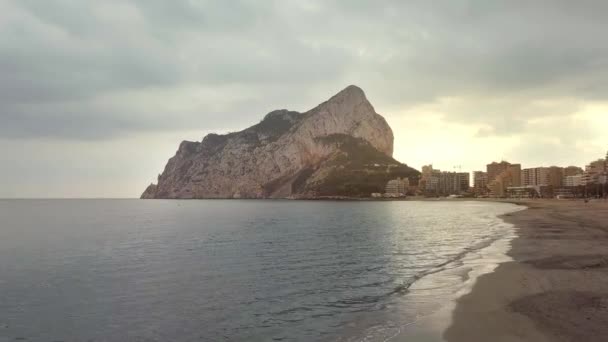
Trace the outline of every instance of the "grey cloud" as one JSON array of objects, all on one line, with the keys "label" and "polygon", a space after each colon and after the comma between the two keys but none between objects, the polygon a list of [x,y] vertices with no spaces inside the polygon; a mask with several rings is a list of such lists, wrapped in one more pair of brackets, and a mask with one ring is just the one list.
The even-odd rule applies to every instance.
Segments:
[{"label": "grey cloud", "polygon": [[[535,90],[544,90],[544,96],[576,95],[583,97],[595,96],[571,80],[584,78],[586,83],[603,84],[608,48],[600,42],[607,25],[604,17],[608,6],[596,2],[585,4],[566,2],[534,2],[535,5],[518,3],[466,2],[450,2],[439,7],[431,3],[419,6],[417,13],[401,9],[405,16],[396,18],[390,25],[396,30],[387,30],[388,40],[402,44],[404,48],[396,51],[391,63],[382,63],[380,74],[396,81],[401,81],[403,88],[413,90],[415,100],[425,96],[429,100],[438,95],[494,94],[507,95]],[[411,32],[421,32],[417,36]]]},{"label": "grey cloud", "polygon": [[[220,112],[201,109],[205,114],[201,115],[197,111],[140,109],[127,106],[100,106],[95,102],[71,104],[67,104],[59,102],[33,106],[14,106],[4,111],[1,117],[0,136],[7,139],[42,138],[88,140],[101,140],[124,136],[143,131],[176,131],[190,129],[222,131],[232,128],[230,124],[226,125],[226,122],[237,121],[242,118],[238,109],[230,109]],[[263,115],[258,108],[259,117]]]},{"label": "grey cloud", "polygon": [[[346,84],[355,83],[363,87],[379,106],[387,108],[434,102],[443,97],[462,97],[470,101],[444,118],[486,125],[479,135],[513,134],[526,129],[526,120],[549,115],[569,115],[576,107],[555,108],[535,106],[536,99],[568,98],[604,100],[608,87],[608,46],[602,43],[608,24],[605,18],[608,5],[602,2],[538,1],[534,3],[458,1],[440,3],[423,1],[309,1],[174,1],[148,0],[89,2],[19,0],[0,3],[4,18],[0,25],[0,136],[16,139],[40,136],[86,139],[102,139],[140,131],[222,127],[221,118],[230,118],[230,128],[237,128],[256,121],[268,110],[284,107],[302,109],[315,104]],[[239,89],[256,95],[217,110],[211,104],[172,111],[139,108],[129,99],[108,109],[99,105],[99,98],[136,90],[156,96],[158,89],[189,87]],[[483,98],[509,98],[501,103],[478,101]],[[190,101],[187,95],[181,101]]]}]

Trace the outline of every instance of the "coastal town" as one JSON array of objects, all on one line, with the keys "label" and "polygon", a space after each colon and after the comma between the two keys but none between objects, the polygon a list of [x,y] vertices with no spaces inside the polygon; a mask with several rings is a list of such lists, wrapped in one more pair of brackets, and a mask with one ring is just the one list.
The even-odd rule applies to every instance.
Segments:
[{"label": "coastal town", "polygon": [[511,163],[505,160],[498,162],[494,161],[486,165],[486,171],[475,171],[471,173],[442,171],[430,165],[423,166],[419,178],[415,180],[404,178],[393,179],[387,183],[383,194],[373,192],[372,197],[385,197],[392,198],[410,195],[433,197],[449,196],[454,197],[503,198],[555,198],[559,199],[574,198],[608,198],[608,152],[606,157],[591,161],[583,168],[578,166],[543,166],[528,168],[523,168],[521,163]]}]

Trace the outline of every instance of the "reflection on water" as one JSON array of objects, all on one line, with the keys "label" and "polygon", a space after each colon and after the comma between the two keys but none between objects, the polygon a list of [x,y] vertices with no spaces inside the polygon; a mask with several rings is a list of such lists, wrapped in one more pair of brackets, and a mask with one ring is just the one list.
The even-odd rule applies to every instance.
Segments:
[{"label": "reflection on water", "polygon": [[510,228],[495,216],[515,209],[513,205],[475,202],[350,202],[250,201],[29,200],[0,202],[0,294],[0,342],[22,337],[34,340],[113,341],[277,340],[292,341],[330,340],[382,340],[423,317],[439,310],[469,276],[466,261],[494,241],[510,233]]}]

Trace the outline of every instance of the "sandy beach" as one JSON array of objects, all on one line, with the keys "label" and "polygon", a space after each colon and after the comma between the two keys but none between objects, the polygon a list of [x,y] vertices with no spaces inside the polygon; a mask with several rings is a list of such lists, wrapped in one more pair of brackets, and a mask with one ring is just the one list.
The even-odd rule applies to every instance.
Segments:
[{"label": "sandy beach", "polygon": [[505,215],[504,219],[516,226],[518,236],[513,242],[509,254],[515,261],[500,264],[494,272],[482,276],[478,279],[471,292],[458,300],[451,326],[445,331],[444,338],[448,341],[608,341],[608,201],[597,200],[586,203],[582,201],[530,200],[517,203],[528,206],[527,210]]}]

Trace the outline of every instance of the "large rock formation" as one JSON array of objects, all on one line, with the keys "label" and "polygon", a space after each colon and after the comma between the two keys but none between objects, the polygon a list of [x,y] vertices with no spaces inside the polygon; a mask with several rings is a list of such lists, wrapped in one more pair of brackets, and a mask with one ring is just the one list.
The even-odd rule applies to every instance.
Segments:
[{"label": "large rock formation", "polygon": [[392,159],[393,145],[393,133],[383,117],[376,113],[361,89],[355,86],[350,86],[310,111],[301,113],[285,110],[278,110],[267,114],[261,122],[242,131],[225,135],[209,134],[200,142],[183,141],[174,157],[169,160],[163,172],[158,178],[158,184],[151,184],[142,194],[141,198],[271,198],[337,196],[368,196],[372,192],[381,192],[387,180],[398,176],[415,178],[418,172]]}]

